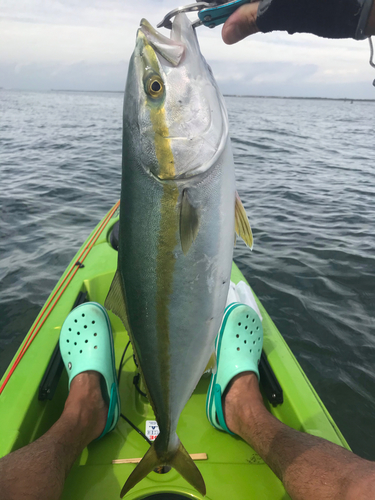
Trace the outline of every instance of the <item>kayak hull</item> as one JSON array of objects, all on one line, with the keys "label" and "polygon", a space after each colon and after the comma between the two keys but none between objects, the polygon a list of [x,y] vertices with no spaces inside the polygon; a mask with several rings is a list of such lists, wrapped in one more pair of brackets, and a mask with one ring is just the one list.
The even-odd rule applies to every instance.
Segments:
[{"label": "kayak hull", "polygon": [[[72,308],[79,292],[87,292],[87,299],[103,304],[117,267],[117,253],[110,244],[111,231],[118,218],[118,210],[114,207],[93,232],[76,255],[47,301],[49,305],[33,326],[8,369],[1,380],[0,387],[7,381],[0,396],[0,457],[39,438],[60,417],[68,391],[68,376],[63,372],[52,400],[38,401],[39,386],[57,343],[62,324]],[[196,462],[205,480],[208,500],[226,500],[231,497],[240,500],[263,499],[284,500],[288,498],[282,484],[254,450],[241,439],[214,429],[206,419],[205,408],[209,378],[203,376],[180,416],[177,432],[189,453],[206,453],[209,459]],[[264,340],[264,352],[283,390],[284,402],[276,407],[265,401],[270,412],[283,422],[297,430],[316,435],[349,449],[348,445],[260,301],[256,299],[263,318]],[[149,444],[121,418],[116,429],[101,440],[91,443],[82,453],[74,465],[66,481],[62,499],[117,500],[124,482],[134,469],[136,464],[112,464],[112,460],[119,459],[142,458]],[[131,345],[126,354],[120,385],[121,407],[123,413],[145,433],[146,420],[154,420],[152,409],[145,398],[136,389],[133,380],[136,371]],[[163,494],[159,500],[173,493],[192,499],[203,498],[173,469],[165,474],[151,473],[125,497],[130,500],[147,499],[156,494]],[[109,313],[113,331],[117,368],[128,340],[128,336],[120,319]],[[234,263],[231,278],[234,284],[245,279]],[[12,367],[18,359],[18,364],[12,373]],[[83,266],[75,265],[78,260]]]}]

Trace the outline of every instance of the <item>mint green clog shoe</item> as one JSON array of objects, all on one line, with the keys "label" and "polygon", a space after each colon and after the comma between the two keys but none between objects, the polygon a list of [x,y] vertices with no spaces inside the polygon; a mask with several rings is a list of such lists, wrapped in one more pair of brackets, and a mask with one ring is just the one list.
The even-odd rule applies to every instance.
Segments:
[{"label": "mint green clog shoe", "polygon": [[89,370],[97,371],[102,375],[105,383],[102,387],[103,397],[109,407],[106,425],[99,439],[112,430],[116,425],[120,415],[120,400],[115,365],[115,358],[112,331],[108,315],[104,307],[97,303],[89,302],[81,305],[72,310],[65,320],[61,330],[59,342],[61,355],[69,377],[69,389],[72,380],[76,375]]},{"label": "mint green clog shoe", "polygon": [[221,328],[216,338],[215,345],[217,364],[216,372],[212,375],[208,391],[206,403],[206,412],[209,422],[217,429],[233,434],[228,428],[225,422],[222,407],[222,397],[230,381],[237,375],[246,371],[250,371],[255,372],[259,381],[259,373],[258,366],[261,355],[263,342],[263,330],[261,321],[257,313],[249,306],[239,303],[235,303],[228,306],[225,311]]}]

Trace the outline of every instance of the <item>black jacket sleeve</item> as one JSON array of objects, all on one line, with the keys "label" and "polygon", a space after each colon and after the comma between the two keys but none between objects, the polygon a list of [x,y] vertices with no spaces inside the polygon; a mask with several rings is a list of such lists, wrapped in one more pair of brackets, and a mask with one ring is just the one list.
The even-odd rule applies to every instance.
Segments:
[{"label": "black jacket sleeve", "polygon": [[327,38],[348,38],[361,39],[365,38],[364,31],[370,12],[373,0],[261,0],[256,21],[258,27],[263,33],[278,30],[287,31],[291,34],[298,32],[310,33]]}]

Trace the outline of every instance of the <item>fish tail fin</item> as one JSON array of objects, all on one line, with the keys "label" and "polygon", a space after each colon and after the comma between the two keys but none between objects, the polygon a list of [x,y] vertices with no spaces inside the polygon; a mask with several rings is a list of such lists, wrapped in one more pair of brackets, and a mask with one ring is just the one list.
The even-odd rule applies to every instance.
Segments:
[{"label": "fish tail fin", "polygon": [[180,441],[176,451],[172,456],[170,456],[166,459],[159,457],[155,449],[155,443],[153,443],[142,459],[130,475],[122,489],[120,496],[121,498],[140,481],[156,468],[160,466],[169,465],[177,470],[185,480],[191,484],[198,492],[205,496],[206,492],[205,484],[202,476],[199,470],[186,450]]},{"label": "fish tail fin", "polygon": [[178,471],[181,476],[197,490],[202,496],[206,496],[206,487],[202,476],[199,470],[194,462],[184,447],[180,441],[178,449],[176,453],[173,457],[169,464]]},{"label": "fish tail fin", "polygon": [[153,443],[142,459],[130,475],[124,485],[121,491],[120,496],[121,498],[132,488],[152,471],[159,465],[160,465],[160,461],[156,453],[155,448]]}]

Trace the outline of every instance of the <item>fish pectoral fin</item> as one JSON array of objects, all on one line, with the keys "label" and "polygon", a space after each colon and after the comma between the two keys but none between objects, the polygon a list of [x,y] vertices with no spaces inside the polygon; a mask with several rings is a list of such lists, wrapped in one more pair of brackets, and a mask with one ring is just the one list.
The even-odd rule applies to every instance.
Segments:
[{"label": "fish pectoral fin", "polygon": [[163,458],[158,456],[155,449],[155,441],[140,462],[129,476],[121,492],[120,496],[121,498],[140,481],[157,467],[160,466],[169,465],[177,470],[185,480],[189,482],[198,492],[205,496],[206,492],[205,484],[202,475],[190,456],[180,442],[176,451],[171,457]]},{"label": "fish pectoral fin", "polygon": [[242,238],[246,245],[251,249],[253,248],[253,237],[251,228],[248,219],[247,215],[240,198],[236,190],[235,205],[235,231],[240,238]]},{"label": "fish pectoral fin", "polygon": [[198,211],[191,203],[189,199],[188,190],[184,188],[182,195],[180,217],[180,238],[181,242],[182,250],[185,255],[187,254],[199,231],[199,215]]},{"label": "fish pectoral fin", "polygon": [[129,334],[129,329],[126,311],[125,304],[125,300],[119,270],[117,269],[112,282],[107,296],[104,304],[106,309],[111,311],[120,318]]},{"label": "fish pectoral fin", "polygon": [[209,359],[205,369],[203,373],[208,372],[206,371],[213,370],[216,366],[217,360],[216,356],[216,352],[214,351],[213,351]]}]

